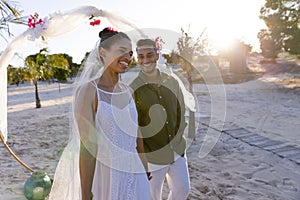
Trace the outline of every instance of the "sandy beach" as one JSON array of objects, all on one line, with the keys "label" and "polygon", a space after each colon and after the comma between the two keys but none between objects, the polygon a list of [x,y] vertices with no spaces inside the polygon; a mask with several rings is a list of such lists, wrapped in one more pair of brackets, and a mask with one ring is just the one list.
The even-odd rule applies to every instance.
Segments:
[{"label": "sandy beach", "polygon": [[[189,146],[187,153],[191,184],[191,191],[188,199],[227,200],[269,200],[300,200],[300,67],[299,63],[284,68],[287,64],[286,60],[278,59],[276,66],[270,65],[262,65],[250,60],[249,67],[260,75],[256,78],[245,82],[218,85],[194,84],[193,89],[197,98],[199,113],[196,114],[196,139],[188,141]],[[35,109],[34,85],[27,83],[17,86],[13,85],[8,87],[8,145],[22,160],[35,170],[43,170],[52,178],[60,153],[68,141],[69,127],[68,116],[71,102],[72,88],[72,83],[51,83],[42,82],[38,85],[42,108]],[[1,161],[0,166],[0,200],[19,200],[26,199],[23,195],[23,186],[30,173],[12,158],[1,143],[0,148]],[[207,135],[214,132],[219,136],[216,144],[206,157],[199,157],[199,151],[207,139]],[[219,87],[224,89],[226,96],[218,99]],[[215,110],[225,111],[224,115],[211,116]],[[168,189],[165,184],[163,198],[166,199]],[[213,101],[217,102],[212,110]],[[222,129],[217,125],[222,124]]]}]

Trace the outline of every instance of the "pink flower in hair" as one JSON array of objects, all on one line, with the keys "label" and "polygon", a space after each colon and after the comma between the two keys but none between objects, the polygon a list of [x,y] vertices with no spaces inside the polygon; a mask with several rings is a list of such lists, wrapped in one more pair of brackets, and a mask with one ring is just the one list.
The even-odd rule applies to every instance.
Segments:
[{"label": "pink flower in hair", "polygon": [[107,28],[109,32],[117,32],[117,30],[113,29],[115,28],[109,27]]}]

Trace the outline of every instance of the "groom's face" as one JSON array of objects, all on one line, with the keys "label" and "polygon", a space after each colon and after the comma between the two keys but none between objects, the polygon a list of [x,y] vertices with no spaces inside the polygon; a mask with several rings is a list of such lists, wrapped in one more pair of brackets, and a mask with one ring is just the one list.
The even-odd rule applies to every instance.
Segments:
[{"label": "groom's face", "polygon": [[141,68],[144,73],[151,73],[155,71],[158,58],[159,58],[159,55],[154,47],[150,45],[145,45],[137,48],[137,56],[138,62]]}]

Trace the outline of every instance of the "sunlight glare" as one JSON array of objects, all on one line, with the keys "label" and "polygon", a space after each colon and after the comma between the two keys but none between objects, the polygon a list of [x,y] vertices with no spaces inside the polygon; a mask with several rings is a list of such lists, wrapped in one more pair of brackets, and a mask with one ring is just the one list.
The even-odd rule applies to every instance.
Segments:
[{"label": "sunlight glare", "polygon": [[211,1],[209,6],[207,5],[205,6],[211,8],[211,14],[207,13],[207,15],[209,18],[207,24],[207,34],[212,46],[220,50],[230,48],[235,40],[239,40],[243,41],[247,44],[253,44],[257,43],[257,39],[252,36],[256,35],[262,26],[263,21],[259,19],[259,10],[261,5],[256,2],[250,1],[245,1],[229,0],[227,1]]}]

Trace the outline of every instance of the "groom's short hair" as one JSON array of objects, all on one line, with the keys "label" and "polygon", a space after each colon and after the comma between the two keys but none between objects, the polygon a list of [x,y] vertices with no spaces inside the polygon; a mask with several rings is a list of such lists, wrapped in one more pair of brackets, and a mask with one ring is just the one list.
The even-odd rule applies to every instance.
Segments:
[{"label": "groom's short hair", "polygon": [[156,42],[154,40],[148,39],[141,39],[137,41],[136,46],[137,46],[136,49],[138,50],[139,47],[147,45],[147,46],[151,46],[156,50],[157,50],[156,46]]}]

